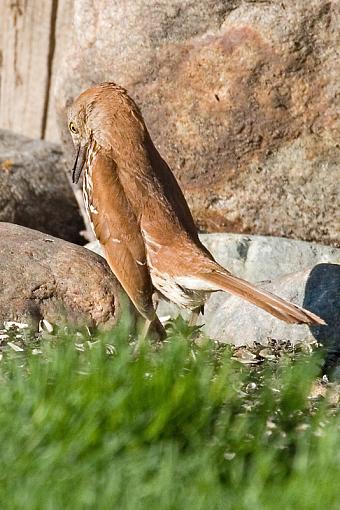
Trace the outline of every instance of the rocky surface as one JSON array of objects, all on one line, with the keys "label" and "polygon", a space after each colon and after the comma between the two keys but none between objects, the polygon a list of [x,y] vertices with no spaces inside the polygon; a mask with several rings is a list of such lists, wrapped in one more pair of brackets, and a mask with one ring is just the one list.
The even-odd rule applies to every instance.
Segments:
[{"label": "rocky surface", "polygon": [[42,318],[52,324],[62,324],[66,322],[71,325],[113,326],[121,316],[123,303],[125,308],[130,309],[132,320],[135,316],[133,310],[105,261],[97,255],[84,248],[24,227],[7,223],[0,223],[0,323],[10,321],[28,322],[36,330]]},{"label": "rocky surface", "polygon": [[200,238],[204,245],[211,251],[218,262],[235,274],[250,281],[255,282],[272,279],[291,273],[301,271],[320,263],[340,263],[340,249],[319,244],[278,237],[242,235],[238,234],[201,234]]},{"label": "rocky surface", "polygon": [[66,141],[65,106],[81,91],[96,82],[112,80],[126,87],[140,105],[155,143],[178,177],[199,226],[208,231],[232,231],[278,235],[339,245],[336,229],[336,188],[339,154],[336,114],[337,77],[339,69],[336,14],[336,3],[326,0],[243,1],[203,0],[199,2],[191,0],[128,0],[122,2],[107,0],[75,0],[74,5],[74,24],[70,46],[56,83],[56,99],[60,121]]},{"label": "rocky surface", "polygon": [[[301,325],[289,325],[236,297],[220,292],[212,294],[205,307],[205,315],[200,322],[205,324],[203,329],[211,338],[238,346],[251,344],[258,342],[265,345],[271,339],[285,342],[289,341],[293,344],[320,342],[325,344],[334,353],[340,350],[340,249],[304,242],[286,239],[257,236],[245,236],[233,234],[206,234],[200,236],[201,240],[213,254],[218,261],[238,276],[254,282],[268,280],[260,284],[268,290],[318,314],[327,322],[327,326],[308,327]],[[177,315],[179,311],[174,305],[161,301],[157,310],[160,316]],[[86,246],[100,254],[99,244],[95,242]]]},{"label": "rocky surface", "polygon": [[84,227],[77,203],[65,173],[61,149],[58,145],[38,140],[32,140],[5,130],[0,130],[0,221],[11,222],[35,229],[73,242],[83,244],[84,240],[79,233]]}]

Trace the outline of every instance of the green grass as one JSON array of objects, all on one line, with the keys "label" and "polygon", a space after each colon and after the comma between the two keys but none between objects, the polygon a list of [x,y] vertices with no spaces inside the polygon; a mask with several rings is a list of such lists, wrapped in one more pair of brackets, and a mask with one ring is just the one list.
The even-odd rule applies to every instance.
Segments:
[{"label": "green grass", "polygon": [[[133,355],[124,332],[102,336],[96,344],[83,343],[83,353],[74,348],[76,337],[59,335],[54,340],[42,341],[40,354],[6,352],[0,364],[0,509],[45,509],[194,510],[233,509],[237,510],[338,509],[340,474],[340,417],[324,398],[316,402],[309,398],[310,389],[319,371],[319,356],[300,355],[294,360],[285,356],[279,361],[253,370],[232,359],[230,349],[216,351],[210,343],[202,347],[192,346],[187,328],[174,328],[168,343],[158,350],[145,347],[137,357]],[[108,355],[106,344],[115,346]]]}]

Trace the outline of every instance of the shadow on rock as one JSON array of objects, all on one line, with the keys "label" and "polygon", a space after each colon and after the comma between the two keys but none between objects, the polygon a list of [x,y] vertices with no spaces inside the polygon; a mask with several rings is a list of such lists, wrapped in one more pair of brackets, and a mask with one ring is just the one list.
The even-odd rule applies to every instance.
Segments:
[{"label": "shadow on rock", "polygon": [[306,283],[303,307],[322,317],[326,322],[327,326],[311,326],[310,329],[312,334],[316,340],[325,346],[327,352],[323,371],[328,373],[340,365],[340,264],[321,263],[315,266],[310,273]]}]

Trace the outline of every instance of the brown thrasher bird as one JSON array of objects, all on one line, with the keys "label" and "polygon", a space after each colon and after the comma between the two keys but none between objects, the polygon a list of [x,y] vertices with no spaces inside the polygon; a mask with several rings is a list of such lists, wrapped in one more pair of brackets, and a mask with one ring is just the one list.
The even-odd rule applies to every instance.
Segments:
[{"label": "brown thrasher bird", "polygon": [[87,90],[78,97],[68,111],[69,128],[77,151],[72,180],[77,183],[84,167],[83,189],[85,204],[95,234],[103,248],[108,264],[141,315],[149,322],[158,321],[153,304],[152,296],[155,289],[167,299],[198,314],[211,292],[221,290],[237,295],[263,309],[278,318],[289,323],[326,324],[318,316],[233,275],[215,261],[210,253],[200,242],[194,222],[185,198],[173,174],[154,146],[139,109],[123,88],[113,83],[103,83]]}]

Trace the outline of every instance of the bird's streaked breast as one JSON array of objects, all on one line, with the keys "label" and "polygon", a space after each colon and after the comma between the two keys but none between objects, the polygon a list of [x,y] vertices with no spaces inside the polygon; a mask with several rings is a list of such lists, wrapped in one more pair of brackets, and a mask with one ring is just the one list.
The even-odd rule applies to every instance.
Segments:
[{"label": "bird's streaked breast", "polygon": [[93,165],[94,161],[99,149],[99,147],[95,140],[92,140],[89,145],[86,160],[83,181],[83,194],[85,206],[91,225],[92,229],[95,233],[93,224],[92,219],[92,214],[98,214],[97,210],[93,203],[93,178],[92,180]]}]

